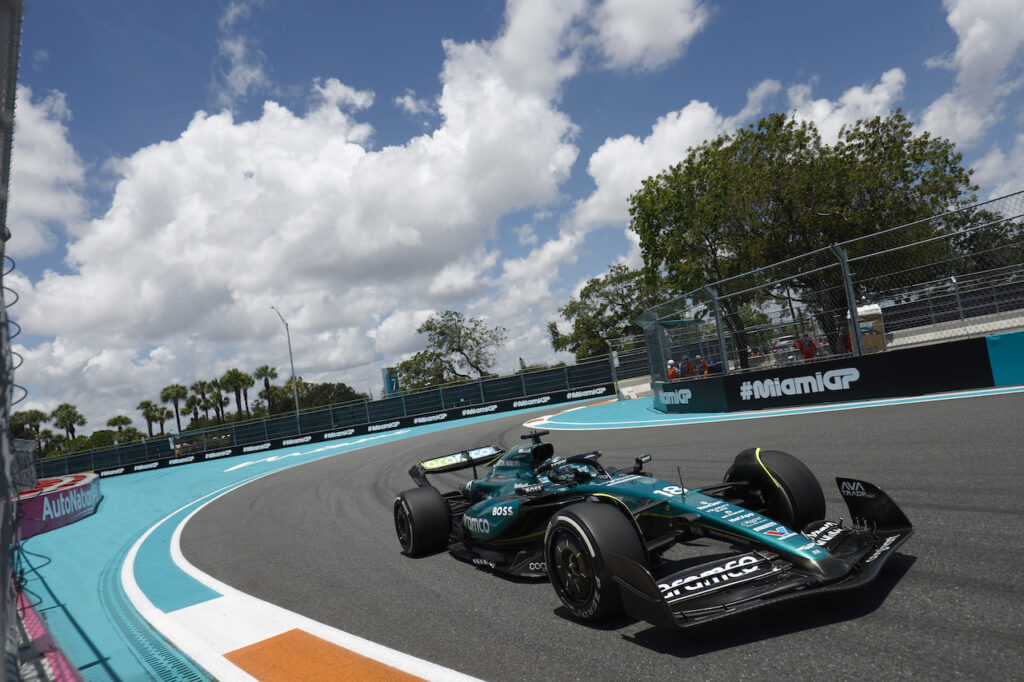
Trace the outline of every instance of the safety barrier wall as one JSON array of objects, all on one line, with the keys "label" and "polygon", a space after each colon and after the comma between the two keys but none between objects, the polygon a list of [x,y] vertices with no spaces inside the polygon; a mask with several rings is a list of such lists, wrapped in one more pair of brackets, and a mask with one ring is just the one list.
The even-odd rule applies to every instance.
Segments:
[{"label": "safety barrier wall", "polygon": [[1002,335],[966,339],[952,342],[783,367],[731,376],[714,375],[699,379],[652,382],[655,409],[672,413],[697,413],[735,411],[919,395],[931,393],[1024,384],[1024,331]]},{"label": "safety barrier wall", "polygon": [[[271,439],[177,456],[166,457],[144,463],[122,464],[96,469],[96,473],[103,478],[178,466],[240,455],[254,455],[287,447],[336,441],[359,437],[364,441],[383,436],[405,428],[450,421],[589,398],[611,397],[615,395],[614,384],[608,383],[579,389],[560,390],[524,397],[520,397],[418,415],[397,417],[387,420],[354,425],[295,436]],[[246,466],[242,463],[235,466]]]},{"label": "safety barrier wall", "polygon": [[1015,333],[992,335],[986,337],[987,349],[995,386],[1009,386],[1024,385],[1024,331]]},{"label": "safety barrier wall", "polygon": [[44,532],[65,526],[92,515],[102,499],[99,477],[95,474],[83,474],[40,480],[36,488],[22,492],[19,496],[21,518],[20,537],[24,540]]}]

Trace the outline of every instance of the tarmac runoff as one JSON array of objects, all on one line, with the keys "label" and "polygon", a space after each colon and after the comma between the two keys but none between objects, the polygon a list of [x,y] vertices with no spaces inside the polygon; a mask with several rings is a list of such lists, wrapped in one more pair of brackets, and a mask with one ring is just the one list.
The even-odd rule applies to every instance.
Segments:
[{"label": "tarmac runoff", "polygon": [[[28,540],[26,593],[37,601],[36,610],[45,616],[52,635],[86,680],[184,679],[271,680],[293,679],[299,670],[324,680],[345,671],[354,678],[468,680],[464,675],[327,626],[244,594],[199,571],[182,556],[179,544],[183,525],[207,503],[263,476],[329,456],[356,456],[371,445],[509,415],[505,413],[445,424],[425,425],[326,445],[300,447],[132,475],[103,481],[104,500],[94,516]],[[756,418],[1023,392],[1024,386],[918,397],[728,414],[674,415],[653,411],[651,399],[592,402],[526,421],[524,427],[555,429],[619,429]]]}]

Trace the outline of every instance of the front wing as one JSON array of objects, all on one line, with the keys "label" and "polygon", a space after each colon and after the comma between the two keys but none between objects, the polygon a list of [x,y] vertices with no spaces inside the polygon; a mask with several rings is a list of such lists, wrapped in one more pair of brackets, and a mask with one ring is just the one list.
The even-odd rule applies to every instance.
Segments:
[{"label": "front wing", "polygon": [[816,594],[854,589],[871,582],[895,551],[912,536],[913,529],[906,517],[885,493],[868,482],[837,478],[837,484],[856,525],[848,528],[830,521],[818,521],[804,529],[803,536],[829,552],[829,558],[824,570],[791,562],[783,555],[762,549],[720,558],[655,578],[645,567],[620,555],[610,554],[607,558],[612,577],[619,585],[625,611],[633,617],[670,629],[686,628],[786,600]]},{"label": "front wing", "polygon": [[[768,552],[754,551],[711,561],[663,577],[656,581],[645,567],[619,555],[609,554],[608,563],[614,579],[619,584],[625,611],[631,616],[670,629],[689,627],[782,601],[808,595],[858,588],[872,581],[893,552],[912,535],[912,529],[899,533],[863,537],[864,552],[845,576],[831,583],[822,582],[821,576],[797,568],[777,555]],[[844,528],[847,533],[857,534],[862,532]]]}]

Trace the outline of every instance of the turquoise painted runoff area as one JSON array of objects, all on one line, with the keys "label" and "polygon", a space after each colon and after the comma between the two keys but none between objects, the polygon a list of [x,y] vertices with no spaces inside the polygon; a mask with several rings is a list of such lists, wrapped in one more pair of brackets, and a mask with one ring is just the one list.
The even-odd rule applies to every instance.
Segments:
[{"label": "turquoise painted runoff area", "polygon": [[995,386],[1009,386],[1024,385],[1024,331],[1003,334],[991,335],[986,338],[990,363],[992,370]]}]

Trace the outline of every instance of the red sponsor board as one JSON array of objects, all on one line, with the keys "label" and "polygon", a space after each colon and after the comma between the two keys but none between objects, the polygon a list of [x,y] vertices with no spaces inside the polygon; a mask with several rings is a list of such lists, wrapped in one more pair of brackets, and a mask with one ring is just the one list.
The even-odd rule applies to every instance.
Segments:
[{"label": "red sponsor board", "polygon": [[37,487],[19,494],[19,501],[22,514],[21,527],[21,538],[25,539],[53,529],[68,525],[93,514],[102,498],[98,474],[80,474],[38,480]]}]

